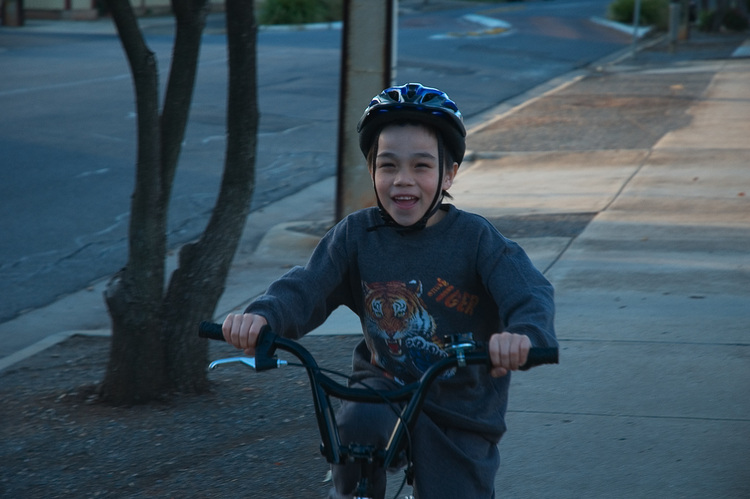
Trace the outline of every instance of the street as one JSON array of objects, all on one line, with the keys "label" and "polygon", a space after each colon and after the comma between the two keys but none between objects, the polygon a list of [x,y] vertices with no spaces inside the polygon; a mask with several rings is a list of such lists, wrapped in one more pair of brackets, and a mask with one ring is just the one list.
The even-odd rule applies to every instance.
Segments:
[{"label": "street", "polygon": [[[0,278],[0,323],[44,305],[117,271],[126,261],[128,219],[136,150],[133,92],[128,65],[110,20],[64,23],[29,21],[24,28],[0,28],[0,110],[1,203]],[[486,111],[541,84],[629,46],[630,36],[590,21],[593,16],[604,17],[608,1],[585,1],[534,2],[501,6],[468,4],[465,9],[401,13],[399,28],[398,81],[417,81],[446,90],[459,104],[469,124]],[[255,210],[334,174],[340,44],[340,29],[261,31],[258,36],[259,92],[261,114]],[[223,166],[226,94],[226,50],[222,14],[210,16],[201,52],[198,79],[170,210],[170,245],[177,246],[199,235],[212,208]],[[172,39],[171,19],[143,19],[143,31],[152,50],[156,53],[163,85],[168,73]],[[483,26],[468,14],[505,21],[512,27],[500,34],[482,34]]]}]

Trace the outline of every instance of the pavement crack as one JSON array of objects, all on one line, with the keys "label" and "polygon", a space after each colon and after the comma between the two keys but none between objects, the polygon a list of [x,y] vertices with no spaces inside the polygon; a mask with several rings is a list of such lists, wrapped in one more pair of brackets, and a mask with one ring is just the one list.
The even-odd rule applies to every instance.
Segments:
[{"label": "pavement crack", "polygon": [[608,210],[616,200],[618,200],[621,195],[625,189],[632,181],[642,170],[651,157],[653,153],[653,147],[649,148],[647,153],[638,166],[626,180],[622,184],[616,193],[612,197],[607,204],[603,207],[601,211],[604,212]]},{"label": "pavement crack", "polygon": [[750,343],[726,342],[710,342],[688,341],[653,340],[641,339],[607,339],[585,338],[557,338],[561,342],[605,343],[621,343],[644,344],[657,344],[674,345],[697,346],[710,346],[733,347],[750,347]]}]

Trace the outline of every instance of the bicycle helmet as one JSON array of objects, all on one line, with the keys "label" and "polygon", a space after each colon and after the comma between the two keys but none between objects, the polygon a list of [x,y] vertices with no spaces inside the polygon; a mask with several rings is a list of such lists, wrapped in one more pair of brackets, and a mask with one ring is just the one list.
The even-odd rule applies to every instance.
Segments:
[{"label": "bicycle helmet", "polygon": [[386,124],[397,121],[418,121],[436,128],[441,134],[446,146],[457,163],[461,164],[465,151],[465,140],[466,132],[463,122],[463,118],[456,104],[443,92],[437,89],[423,86],[419,83],[410,83],[405,85],[387,88],[373,98],[359,121],[358,126],[360,148],[366,157],[379,132]]},{"label": "bicycle helmet", "polygon": [[[375,194],[379,210],[386,226],[394,227],[402,231],[422,230],[426,226],[428,221],[441,207],[443,197],[447,195],[440,187],[443,182],[445,166],[443,146],[449,151],[452,160],[461,165],[465,152],[465,139],[466,133],[462,116],[455,103],[443,92],[437,89],[424,86],[418,83],[410,83],[405,85],[387,88],[373,98],[359,121],[358,126],[360,148],[366,158],[383,128],[390,123],[407,122],[415,122],[422,123],[432,128],[437,132],[439,163],[438,188],[432,203],[420,220],[411,226],[405,227],[397,223],[384,208],[376,189]],[[373,183],[375,183],[375,168],[372,168]],[[375,226],[370,229],[376,229],[381,226]]]}]

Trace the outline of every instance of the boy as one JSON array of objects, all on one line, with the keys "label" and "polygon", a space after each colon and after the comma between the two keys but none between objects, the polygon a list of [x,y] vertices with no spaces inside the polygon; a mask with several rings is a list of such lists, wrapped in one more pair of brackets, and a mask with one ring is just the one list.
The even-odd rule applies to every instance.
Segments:
[{"label": "boy", "polygon": [[[267,323],[281,336],[298,338],[320,325],[337,306],[346,305],[359,315],[365,336],[353,353],[353,378],[384,390],[417,380],[429,365],[444,355],[441,337],[452,333],[473,332],[476,340],[487,341],[493,368],[471,366],[441,380],[431,391],[411,438],[416,496],[428,499],[442,497],[476,499],[494,497],[494,478],[499,465],[497,444],[503,433],[510,373],[524,365],[530,346],[555,347],[553,289],[519,246],[503,237],[487,220],[443,203],[465,153],[465,130],[458,107],[441,91],[415,83],[387,89],[373,99],[359,123],[360,147],[366,158],[379,206],[350,214],[322,239],[305,268],[296,267],[270,286],[266,294],[252,303],[243,314],[229,314],[223,325],[225,340],[252,356],[260,329]],[[337,415],[343,444],[353,442],[383,446],[396,420],[390,408],[381,404],[343,403]],[[333,468],[334,489],[330,497],[351,497],[359,472],[355,466],[338,465]],[[380,498],[385,494],[385,471],[381,469],[375,483]]]}]

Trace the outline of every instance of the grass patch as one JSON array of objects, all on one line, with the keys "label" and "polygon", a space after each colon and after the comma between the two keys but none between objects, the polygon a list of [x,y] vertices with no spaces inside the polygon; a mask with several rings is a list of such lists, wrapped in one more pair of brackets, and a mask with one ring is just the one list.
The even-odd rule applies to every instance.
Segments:
[{"label": "grass patch", "polygon": [[343,16],[343,0],[264,0],[259,6],[258,20],[261,24],[268,25],[291,24],[303,24],[327,22],[341,21]]},{"label": "grass patch", "polygon": [[[654,26],[657,30],[664,31],[668,30],[669,14],[669,0],[641,0],[639,26]],[[609,5],[608,17],[612,20],[621,23],[628,24],[632,24],[634,20],[635,0],[616,0]]]}]

